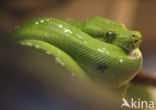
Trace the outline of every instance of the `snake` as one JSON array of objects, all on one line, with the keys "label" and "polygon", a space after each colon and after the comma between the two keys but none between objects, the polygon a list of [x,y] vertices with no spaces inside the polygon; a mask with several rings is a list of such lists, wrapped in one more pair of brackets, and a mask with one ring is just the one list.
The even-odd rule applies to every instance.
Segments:
[{"label": "snake", "polygon": [[139,31],[128,30],[125,25],[119,22],[115,22],[107,18],[102,17],[98,16],[96,16],[83,20],[67,19],[45,18],[40,18],[34,19],[16,27],[10,35],[14,39],[17,44],[28,47],[40,50],[41,52],[45,53],[52,58],[59,64],[63,67],[70,71],[71,75],[80,79],[96,81],[104,82],[103,83],[112,87],[117,88],[121,87],[129,82],[133,78],[134,78],[137,73],[140,69],[142,64],[142,54],[139,48],[140,44],[142,41],[142,37]]}]

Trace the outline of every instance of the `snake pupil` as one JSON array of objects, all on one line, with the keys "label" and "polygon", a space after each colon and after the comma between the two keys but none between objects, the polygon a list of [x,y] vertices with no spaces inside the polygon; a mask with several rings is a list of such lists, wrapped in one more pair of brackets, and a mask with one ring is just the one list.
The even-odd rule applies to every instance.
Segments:
[{"label": "snake pupil", "polygon": [[114,32],[110,31],[106,33],[106,35],[107,39],[112,40],[116,37],[115,36]]}]

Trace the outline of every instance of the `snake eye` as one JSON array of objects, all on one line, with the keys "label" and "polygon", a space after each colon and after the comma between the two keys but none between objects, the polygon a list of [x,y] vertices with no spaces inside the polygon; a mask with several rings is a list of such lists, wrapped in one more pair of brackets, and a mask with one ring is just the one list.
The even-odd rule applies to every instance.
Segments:
[{"label": "snake eye", "polygon": [[115,36],[114,32],[110,31],[106,33],[106,38],[110,40],[112,40],[116,37]]},{"label": "snake eye", "polygon": [[135,37],[134,33],[132,36]]}]

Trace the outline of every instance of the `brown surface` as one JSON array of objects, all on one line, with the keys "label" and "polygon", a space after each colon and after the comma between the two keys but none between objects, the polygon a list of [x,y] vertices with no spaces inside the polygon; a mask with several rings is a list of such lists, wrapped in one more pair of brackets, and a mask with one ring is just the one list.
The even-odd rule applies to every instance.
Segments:
[{"label": "brown surface", "polygon": [[150,75],[148,74],[150,73],[139,72],[134,79],[131,80],[134,82],[139,83],[147,85],[151,85],[156,86],[156,78]]}]

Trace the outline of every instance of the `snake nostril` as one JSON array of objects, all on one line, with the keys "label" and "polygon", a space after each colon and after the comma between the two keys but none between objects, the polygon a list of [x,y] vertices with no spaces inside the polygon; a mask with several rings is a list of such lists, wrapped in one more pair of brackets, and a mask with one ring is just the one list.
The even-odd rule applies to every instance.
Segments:
[{"label": "snake nostril", "polygon": [[139,41],[137,40],[133,41],[136,43]]}]

